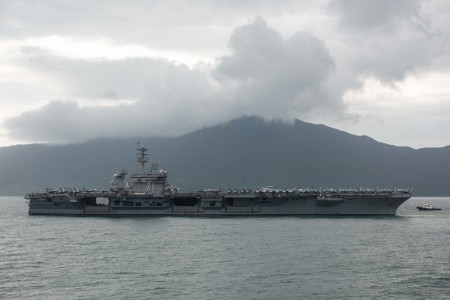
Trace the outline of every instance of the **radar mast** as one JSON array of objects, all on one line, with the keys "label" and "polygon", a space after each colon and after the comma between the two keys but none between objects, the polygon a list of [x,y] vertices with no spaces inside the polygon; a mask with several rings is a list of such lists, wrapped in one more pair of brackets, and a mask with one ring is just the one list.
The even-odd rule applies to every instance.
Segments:
[{"label": "radar mast", "polygon": [[146,158],[148,155],[147,151],[149,150],[145,147],[140,145],[139,141],[137,144],[137,161],[142,172],[143,171],[144,173],[145,169],[145,165],[148,161],[148,159]]}]

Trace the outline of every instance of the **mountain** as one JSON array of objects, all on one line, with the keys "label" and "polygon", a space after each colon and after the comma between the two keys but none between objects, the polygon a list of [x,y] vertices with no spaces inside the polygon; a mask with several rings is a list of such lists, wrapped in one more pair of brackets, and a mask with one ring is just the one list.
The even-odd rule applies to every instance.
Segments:
[{"label": "mountain", "polygon": [[[359,187],[376,188],[413,187],[416,195],[436,196],[441,195],[450,195],[450,147],[415,149],[384,144],[365,136],[357,136],[322,125],[315,125],[297,120],[294,124],[264,121],[256,117],[245,117],[228,123],[206,128],[175,138],[141,138],[140,143],[150,148],[150,161],[159,162],[160,167],[169,172],[169,182],[185,191],[203,188],[258,188],[269,184],[279,188],[314,187],[355,188]],[[0,194],[7,195],[22,194],[47,187],[79,187],[108,189],[113,174],[122,168],[127,168],[130,173],[136,170],[135,155],[136,139],[101,139],[79,144],[57,145],[32,144],[0,148]]]}]

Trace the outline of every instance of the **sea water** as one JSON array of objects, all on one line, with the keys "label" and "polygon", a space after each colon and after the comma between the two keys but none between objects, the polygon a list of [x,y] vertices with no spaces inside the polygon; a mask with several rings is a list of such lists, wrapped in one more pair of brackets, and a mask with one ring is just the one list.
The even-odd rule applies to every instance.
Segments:
[{"label": "sea water", "polygon": [[[0,197],[0,299],[450,299],[450,198],[412,198],[400,207],[396,217],[231,217],[227,218],[183,217],[81,217],[27,216],[27,201],[20,197]],[[431,202],[443,211],[418,212],[415,207],[426,202]]]}]

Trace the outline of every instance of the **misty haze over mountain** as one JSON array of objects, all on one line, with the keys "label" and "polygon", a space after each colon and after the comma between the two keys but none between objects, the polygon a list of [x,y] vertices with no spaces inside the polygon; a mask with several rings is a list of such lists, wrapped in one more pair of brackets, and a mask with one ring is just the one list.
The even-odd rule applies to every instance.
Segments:
[{"label": "misty haze over mountain", "polygon": [[[245,117],[224,124],[202,129],[174,138],[140,138],[141,144],[149,148],[150,162],[158,162],[160,167],[168,171],[170,184],[180,187],[182,191],[187,191],[205,188],[259,188],[270,184],[278,188],[326,187],[341,188],[404,188],[413,187],[416,195],[450,195],[450,147],[415,149],[382,144],[366,136],[357,136],[322,125],[315,125],[297,120],[292,124],[277,122],[268,122],[256,117]],[[109,189],[113,174],[125,167],[130,174],[137,170],[136,157],[136,138],[120,139],[100,139],[78,144],[60,145],[31,144],[0,148],[0,195],[19,195],[49,187],[68,187]]]}]

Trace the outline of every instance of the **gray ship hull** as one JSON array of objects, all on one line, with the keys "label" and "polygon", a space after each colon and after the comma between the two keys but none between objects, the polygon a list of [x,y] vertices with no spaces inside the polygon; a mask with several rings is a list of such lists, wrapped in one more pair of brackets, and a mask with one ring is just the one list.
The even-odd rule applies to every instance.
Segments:
[{"label": "gray ship hull", "polygon": [[74,197],[68,194],[47,196],[29,197],[29,215],[68,215],[91,216],[214,216],[271,216],[284,215],[288,216],[303,215],[395,215],[398,207],[409,198],[409,194],[401,193],[379,194],[361,194],[335,195],[331,197],[324,197],[320,195],[288,195],[262,196],[253,194],[247,195],[235,195],[205,196],[193,194],[188,194],[177,196],[151,197],[143,195],[135,196],[111,196],[107,197],[103,195],[86,197],[87,196]]},{"label": "gray ship hull", "polygon": [[145,165],[148,161],[146,148],[138,143],[137,152],[137,161],[141,171],[130,175],[129,181],[125,184],[127,171],[123,169],[113,177],[111,190],[99,192],[95,191],[65,190],[49,190],[45,192],[28,194],[30,215],[71,215],[94,216],[183,216],[187,215],[204,216],[305,215],[395,215],[398,207],[411,196],[411,190],[383,190],[353,189],[341,190],[327,189],[323,190],[303,189],[278,190],[271,187],[266,187],[258,191],[253,191],[248,189],[232,190],[201,190],[189,193],[179,193],[178,188],[167,185],[167,171],[158,168],[158,164],[154,163],[149,171],[145,170]]}]

